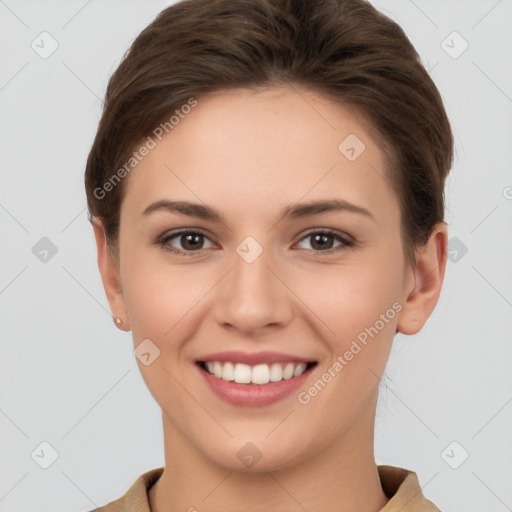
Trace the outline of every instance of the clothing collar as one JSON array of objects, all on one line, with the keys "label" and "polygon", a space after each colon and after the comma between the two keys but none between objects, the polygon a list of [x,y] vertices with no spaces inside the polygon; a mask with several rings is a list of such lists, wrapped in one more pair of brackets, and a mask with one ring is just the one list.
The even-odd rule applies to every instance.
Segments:
[{"label": "clothing collar", "polygon": [[[390,500],[379,512],[442,512],[434,504],[425,497],[415,472],[403,468],[387,465],[377,465],[378,472],[383,491]],[[104,507],[91,512],[151,512],[149,506],[149,490],[156,482],[164,471],[163,466],[149,471],[139,476],[124,496]]]}]

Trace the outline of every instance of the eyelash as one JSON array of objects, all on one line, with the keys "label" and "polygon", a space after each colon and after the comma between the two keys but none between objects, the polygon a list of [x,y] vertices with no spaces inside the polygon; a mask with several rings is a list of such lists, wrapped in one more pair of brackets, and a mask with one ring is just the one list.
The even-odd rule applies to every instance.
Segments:
[{"label": "eyelash", "polygon": [[[341,245],[333,248],[321,251],[311,250],[314,254],[320,256],[336,253],[348,248],[353,248],[356,246],[356,242],[353,238],[343,235],[335,230],[327,229],[322,230],[318,229],[307,233],[299,240],[299,242],[311,236],[321,234],[331,236],[337,241],[341,242]],[[156,241],[158,246],[175,254],[189,257],[199,255],[202,249],[195,251],[184,251],[173,247],[168,244],[171,239],[187,234],[201,235],[208,238],[208,235],[199,229],[182,230],[172,233],[165,234]]]}]

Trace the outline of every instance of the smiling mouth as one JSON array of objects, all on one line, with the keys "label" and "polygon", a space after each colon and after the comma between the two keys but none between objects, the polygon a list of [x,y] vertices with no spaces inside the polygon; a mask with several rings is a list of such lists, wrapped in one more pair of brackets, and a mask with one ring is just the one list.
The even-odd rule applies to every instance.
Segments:
[{"label": "smiling mouth", "polygon": [[258,364],[253,366],[245,364],[221,361],[197,361],[197,365],[204,371],[217,378],[228,382],[232,382],[249,385],[253,384],[261,386],[273,382],[279,382],[283,380],[289,380],[298,377],[317,365],[317,362],[302,362],[298,363],[290,362],[286,363]]}]

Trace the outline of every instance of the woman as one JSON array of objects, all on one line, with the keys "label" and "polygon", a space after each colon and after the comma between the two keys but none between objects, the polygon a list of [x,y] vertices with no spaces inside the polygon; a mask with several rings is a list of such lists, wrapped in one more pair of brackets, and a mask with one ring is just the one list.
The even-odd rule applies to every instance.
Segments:
[{"label": "woman", "polygon": [[453,138],[441,97],[402,29],[363,0],[185,0],[166,9],[139,35],[109,82],[104,111],[87,163],[85,180],[90,216],[96,239],[100,273],[116,326],[133,334],[135,353],[143,378],[162,411],[166,466],[141,475],[124,496],[97,511],[239,510],[439,511],[424,495],[413,470],[375,464],[373,440],[378,388],[396,332],[412,335],[421,329],[436,306],[445,273],[447,232],[444,216],[444,183],[452,163]]}]

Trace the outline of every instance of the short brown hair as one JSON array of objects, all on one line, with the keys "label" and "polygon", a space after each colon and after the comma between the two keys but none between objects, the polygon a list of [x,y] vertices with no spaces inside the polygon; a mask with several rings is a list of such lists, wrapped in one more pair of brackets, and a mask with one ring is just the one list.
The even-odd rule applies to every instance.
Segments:
[{"label": "short brown hair", "polygon": [[296,84],[320,93],[341,104],[355,106],[375,127],[374,131],[386,158],[387,178],[395,190],[400,203],[404,249],[409,261],[414,261],[414,248],[426,243],[435,224],[444,220],[444,184],[453,160],[453,136],[440,94],[410,41],[400,26],[363,0],[183,0],[165,9],[136,38],[108,83],[103,113],[86,165],[85,182],[90,221],[94,217],[102,219],[110,247],[117,249],[120,208],[126,179],[111,186],[106,200],[97,193],[128,160],[135,147],[174,111],[194,98],[213,92],[236,88],[252,88]]}]

